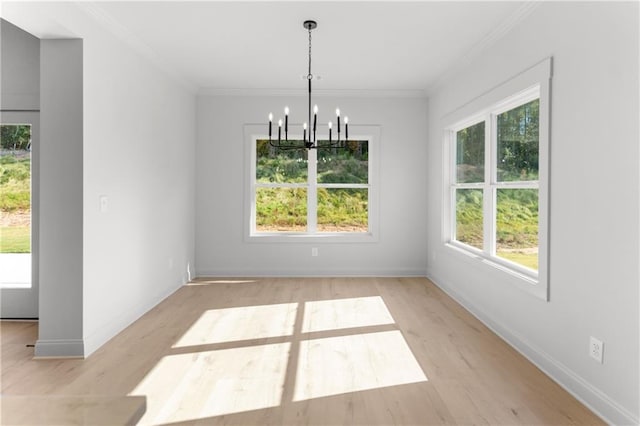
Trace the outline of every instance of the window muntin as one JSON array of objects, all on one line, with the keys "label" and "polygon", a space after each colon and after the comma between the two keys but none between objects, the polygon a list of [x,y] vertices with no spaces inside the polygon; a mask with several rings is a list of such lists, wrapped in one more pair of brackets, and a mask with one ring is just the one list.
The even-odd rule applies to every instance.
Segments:
[{"label": "window muntin", "polygon": [[538,276],[539,255],[539,121],[540,90],[537,86],[515,96],[503,100],[483,112],[465,120],[450,129],[452,145],[452,175],[450,180],[452,224],[450,231],[450,241],[514,270],[534,278]]},{"label": "window muntin", "polygon": [[370,191],[369,140],[354,140],[347,143],[346,149],[330,149],[279,151],[270,147],[268,140],[254,139],[255,167],[252,203],[252,235],[275,235],[300,234],[304,235],[353,234],[370,234],[370,226],[369,207],[371,195]]}]

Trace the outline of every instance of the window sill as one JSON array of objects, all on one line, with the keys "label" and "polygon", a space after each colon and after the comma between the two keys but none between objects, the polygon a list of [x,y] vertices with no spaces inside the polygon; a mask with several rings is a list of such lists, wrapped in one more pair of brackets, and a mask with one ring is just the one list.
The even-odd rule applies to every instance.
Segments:
[{"label": "window sill", "polygon": [[471,265],[476,266],[487,271],[497,272],[507,278],[514,286],[543,300],[548,301],[548,295],[547,286],[536,276],[526,274],[508,266],[498,262],[480,252],[477,253],[451,242],[447,242],[445,247],[458,258]]}]

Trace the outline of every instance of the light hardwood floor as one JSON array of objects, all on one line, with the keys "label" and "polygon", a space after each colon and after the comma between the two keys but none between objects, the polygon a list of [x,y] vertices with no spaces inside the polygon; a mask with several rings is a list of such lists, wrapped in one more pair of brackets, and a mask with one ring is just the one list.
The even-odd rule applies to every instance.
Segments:
[{"label": "light hardwood floor", "polygon": [[[413,425],[428,424],[537,424],[554,425],[577,424],[603,424],[602,421],[425,278],[264,278],[256,279],[200,279],[180,289],[85,360],[32,360],[33,348],[24,347],[37,339],[37,324],[4,322],[0,326],[2,345],[2,395],[73,395],[118,397],[130,395],[147,396],[147,411],[140,424],[319,424]],[[12,419],[2,418],[2,424],[10,424]]]}]

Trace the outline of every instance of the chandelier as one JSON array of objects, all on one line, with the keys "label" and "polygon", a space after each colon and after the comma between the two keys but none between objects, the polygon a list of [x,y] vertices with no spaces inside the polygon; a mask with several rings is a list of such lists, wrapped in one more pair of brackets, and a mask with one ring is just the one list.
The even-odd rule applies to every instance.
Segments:
[{"label": "chandelier", "polygon": [[278,119],[278,133],[276,142],[272,136],[273,114],[269,112],[269,144],[274,147],[281,150],[285,150],[329,148],[345,148],[348,137],[348,117],[344,116],[344,140],[341,140],[341,130],[340,109],[336,107],[337,133],[337,139],[333,140],[333,124],[330,120],[327,125],[328,127],[328,140],[316,140],[316,134],[318,125],[317,120],[318,110],[318,106],[314,104],[313,111],[313,123],[312,120],[312,81],[314,77],[311,71],[311,31],[317,27],[317,22],[312,20],[308,20],[303,23],[303,27],[308,31],[309,48],[308,49],[308,73],[306,77],[308,88],[308,121],[303,123],[303,140],[289,140],[288,136],[289,124],[289,108],[285,105],[284,112],[284,139],[282,138],[283,128],[283,119]]}]

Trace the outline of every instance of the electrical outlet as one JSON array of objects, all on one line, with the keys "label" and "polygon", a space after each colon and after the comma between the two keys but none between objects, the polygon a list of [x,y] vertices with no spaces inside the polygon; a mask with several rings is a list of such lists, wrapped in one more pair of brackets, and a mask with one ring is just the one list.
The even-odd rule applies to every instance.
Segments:
[{"label": "electrical outlet", "polygon": [[590,339],[589,350],[589,355],[598,362],[602,364],[603,362],[603,355],[604,343],[591,335]]},{"label": "electrical outlet", "polygon": [[312,248],[312,253],[310,254],[314,257],[317,257],[318,255],[318,248],[314,248],[316,247]]}]

